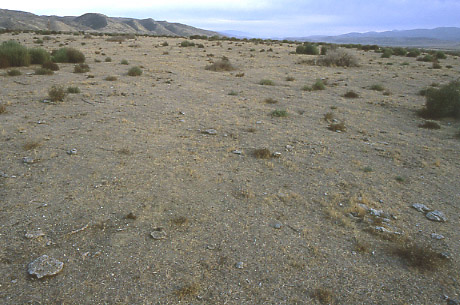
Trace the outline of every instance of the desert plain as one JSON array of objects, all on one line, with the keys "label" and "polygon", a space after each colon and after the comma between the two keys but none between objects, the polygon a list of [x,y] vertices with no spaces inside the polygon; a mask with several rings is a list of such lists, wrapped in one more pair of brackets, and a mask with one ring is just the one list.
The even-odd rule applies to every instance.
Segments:
[{"label": "desert plain", "polygon": [[[460,141],[457,137],[460,122],[449,118],[437,121],[441,129],[419,128],[425,121],[416,114],[426,101],[419,93],[424,88],[440,86],[460,77],[460,59],[450,55],[440,61],[441,69],[432,69],[432,64],[405,57],[382,58],[379,52],[345,49],[358,60],[359,67],[327,67],[308,64],[318,56],[293,54],[296,44],[275,42],[192,40],[203,47],[180,47],[185,38],[141,37],[114,42],[109,37],[59,34],[44,40],[42,47],[49,51],[65,46],[84,52],[90,72],[74,73],[74,64],[64,62],[53,75],[34,75],[35,66],[18,68],[23,75],[7,77],[5,68],[0,73],[0,103],[5,107],[0,116],[0,303],[5,304],[441,304],[460,298]],[[28,264],[45,254],[65,264],[57,275],[38,278],[28,273]],[[49,102],[48,91],[54,85],[78,87],[81,93],[68,94],[64,101]],[[33,48],[35,33],[0,34],[0,42],[12,39]],[[446,222],[433,221],[412,207],[416,202],[444,214]],[[215,72],[204,68],[225,56],[236,70]],[[320,79],[325,83],[325,90],[303,90]],[[139,66],[143,73],[139,76],[126,75],[130,67]],[[343,97],[349,90],[358,94],[355,98]],[[343,124],[341,130],[330,130],[334,123]]]}]

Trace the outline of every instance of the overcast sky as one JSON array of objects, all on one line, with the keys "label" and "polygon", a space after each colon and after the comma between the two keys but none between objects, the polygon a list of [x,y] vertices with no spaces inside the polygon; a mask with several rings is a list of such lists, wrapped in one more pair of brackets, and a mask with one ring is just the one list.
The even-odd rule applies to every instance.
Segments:
[{"label": "overcast sky", "polygon": [[191,1],[179,0],[134,0],[118,2],[113,0],[84,0],[70,1],[40,0],[24,0],[19,1],[1,1],[0,8],[25,11],[41,15],[76,16],[89,12],[100,13],[114,17],[150,18],[172,22],[178,22],[214,31],[233,30],[250,33],[260,37],[296,37],[314,35],[333,35],[354,32],[397,30],[420,28],[433,28],[443,26],[453,26],[460,27],[460,0],[306,0],[302,1],[292,0],[285,1],[265,0],[242,1],[238,0]]}]

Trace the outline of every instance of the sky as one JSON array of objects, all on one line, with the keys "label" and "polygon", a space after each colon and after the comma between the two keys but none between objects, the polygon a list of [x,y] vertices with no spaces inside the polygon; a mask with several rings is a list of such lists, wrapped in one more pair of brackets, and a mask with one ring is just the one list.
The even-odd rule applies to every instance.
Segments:
[{"label": "sky", "polygon": [[151,18],[155,20],[165,20],[171,22],[178,22],[205,29],[216,31],[233,30],[251,34],[261,38],[274,38],[297,37],[316,35],[335,35],[353,32],[399,30],[448,26],[460,27],[460,0],[306,0],[302,1],[294,0],[281,1],[271,0],[255,0],[251,1],[233,0],[202,0],[196,1],[174,0],[133,0],[120,2],[112,0],[81,0],[75,1],[37,0],[20,0],[0,4],[0,8],[30,12],[39,15],[77,16],[86,13],[101,13],[111,17]]}]

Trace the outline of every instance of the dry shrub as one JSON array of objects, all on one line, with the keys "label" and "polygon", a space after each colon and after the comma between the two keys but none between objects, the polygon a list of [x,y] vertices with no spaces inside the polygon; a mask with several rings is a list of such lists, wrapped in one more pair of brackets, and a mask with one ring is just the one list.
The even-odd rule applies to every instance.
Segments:
[{"label": "dry shrub", "polygon": [[359,94],[351,90],[349,91],[347,91],[344,95],[345,98],[358,98],[359,96]]},{"label": "dry shrub", "polygon": [[278,101],[272,98],[268,98],[264,100],[264,103],[269,104],[274,104],[278,103]]},{"label": "dry shrub", "polygon": [[49,99],[54,102],[59,101],[63,101],[67,94],[66,90],[61,86],[57,86],[55,85],[51,87],[48,92],[49,96]]},{"label": "dry shrub", "polygon": [[181,299],[183,299],[189,297],[196,296],[198,293],[200,288],[199,284],[195,283],[188,283],[190,284],[186,284],[178,290],[177,289],[175,294]]},{"label": "dry shrub", "polygon": [[183,216],[179,216],[174,218],[170,221],[174,224],[180,226],[180,225],[184,225],[188,223],[188,218]]},{"label": "dry shrub", "polygon": [[404,244],[397,244],[392,246],[390,250],[393,254],[401,258],[408,266],[413,267],[419,269],[423,271],[430,270],[434,270],[442,266],[447,262],[447,258],[441,253],[435,250],[429,246],[425,246],[419,245],[414,242],[409,242]]},{"label": "dry shrub", "polygon": [[220,60],[212,64],[205,67],[206,70],[214,71],[216,72],[227,71],[231,71],[235,70],[235,69],[230,62],[229,59],[224,57]]},{"label": "dry shrub", "polygon": [[6,111],[6,106],[4,104],[0,104],[0,114],[7,112]]},{"label": "dry shrub", "polygon": [[335,301],[333,295],[333,293],[328,289],[322,288],[318,288],[314,290],[313,290],[310,295],[313,298],[317,300],[322,304],[333,304]]},{"label": "dry shrub", "polygon": [[440,129],[441,127],[437,122],[431,121],[425,121],[425,122],[418,125],[418,127],[422,128],[431,129]]},{"label": "dry shrub", "polygon": [[332,122],[335,118],[335,116],[333,112],[329,112],[324,115],[324,120],[328,122]]},{"label": "dry shrub", "polygon": [[59,66],[56,63],[49,61],[42,63],[42,68],[48,69],[52,71],[57,71],[59,70]]},{"label": "dry shrub", "polygon": [[254,150],[253,154],[254,156],[255,157],[259,159],[267,159],[271,158],[272,155],[269,149],[265,148],[261,148],[263,149],[258,149]]},{"label": "dry shrub", "polygon": [[346,131],[346,127],[344,123],[345,122],[339,122],[337,123],[331,123],[328,127],[329,130],[337,132],[337,131],[344,132]]},{"label": "dry shrub", "polygon": [[26,142],[23,146],[23,149],[27,151],[32,150],[37,148],[42,145],[41,144],[39,141],[30,141]]},{"label": "dry shrub", "polygon": [[326,66],[349,67],[355,67],[359,66],[357,58],[346,51],[344,50],[338,49],[336,50],[332,50],[328,52],[328,54],[323,57],[319,59],[318,58],[317,64],[322,66]]}]

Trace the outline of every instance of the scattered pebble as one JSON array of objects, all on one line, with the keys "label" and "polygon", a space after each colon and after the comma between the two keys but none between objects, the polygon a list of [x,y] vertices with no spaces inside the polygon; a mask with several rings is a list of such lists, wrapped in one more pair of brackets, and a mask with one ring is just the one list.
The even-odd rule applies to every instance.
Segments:
[{"label": "scattered pebble", "polygon": [[443,235],[435,233],[432,233],[431,236],[431,238],[439,240],[441,240],[445,238]]},{"label": "scattered pebble", "polygon": [[29,239],[35,239],[37,238],[45,235],[43,231],[39,229],[38,230],[30,232],[27,232],[25,235],[26,238]]},{"label": "scattered pebble", "polygon": [[233,150],[232,153],[235,154],[241,155],[242,153],[242,151],[238,150]]},{"label": "scattered pebble", "polygon": [[286,147],[286,151],[290,151],[294,148],[293,147],[292,145],[286,145],[285,149]]},{"label": "scattered pebble", "polygon": [[430,220],[440,222],[446,222],[447,220],[447,219],[443,212],[439,211],[440,210],[436,210],[431,212],[430,212],[426,214],[426,218],[427,218]]},{"label": "scattered pebble", "polygon": [[167,235],[165,231],[161,228],[155,228],[154,231],[150,232],[152,233],[150,234],[153,239],[158,240],[166,239]]},{"label": "scattered pebble", "polygon": [[69,155],[73,155],[77,154],[77,149],[73,148],[75,149],[71,149],[67,151],[68,156]]},{"label": "scattered pebble", "polygon": [[217,133],[218,132],[214,129],[208,129],[202,132],[202,133],[210,135],[216,135]]},{"label": "scattered pebble", "polygon": [[39,279],[46,276],[50,276],[54,275],[58,273],[63,269],[64,263],[46,255],[42,255],[42,256],[29,263],[28,268],[28,273],[31,275],[35,275]]},{"label": "scattered pebble", "polygon": [[429,209],[426,205],[418,203],[416,203],[411,206],[418,211],[423,213],[426,212],[431,211],[431,209]]},{"label": "scattered pebble", "polygon": [[273,224],[273,228],[277,229],[281,229],[283,225],[281,224],[283,223],[277,222]]},{"label": "scattered pebble", "polygon": [[273,158],[280,158],[281,157],[281,153],[279,152],[274,152],[272,155]]},{"label": "scattered pebble", "polygon": [[35,160],[33,158],[29,157],[23,157],[22,160],[23,163],[27,164],[31,164],[35,162]]},{"label": "scattered pebble", "polygon": [[243,262],[239,262],[235,264],[235,268],[239,269],[243,269],[244,267],[244,263]]}]

